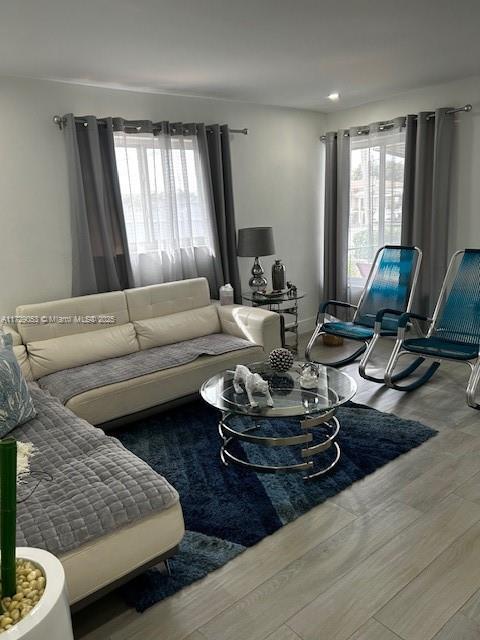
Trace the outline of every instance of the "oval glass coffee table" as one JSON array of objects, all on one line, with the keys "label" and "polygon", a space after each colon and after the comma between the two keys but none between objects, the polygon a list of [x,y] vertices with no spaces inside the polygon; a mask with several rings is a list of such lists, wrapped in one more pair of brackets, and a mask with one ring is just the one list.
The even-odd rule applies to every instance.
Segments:
[{"label": "oval glass coffee table", "polygon": [[[220,458],[225,465],[233,464],[257,472],[277,473],[304,472],[304,479],[316,478],[333,469],[340,459],[340,447],[336,440],[341,425],[335,414],[338,407],[352,398],[356,391],[356,382],[348,375],[332,367],[318,365],[319,378],[315,388],[305,389],[300,386],[301,367],[306,363],[297,362],[287,373],[278,373],[264,363],[256,363],[248,365],[252,373],[258,373],[268,382],[274,406],[268,406],[265,396],[255,394],[254,398],[258,405],[252,408],[242,387],[242,393],[236,393],[233,384],[234,371],[225,371],[210,378],[202,386],[200,392],[203,399],[222,413],[218,428],[221,439]],[[243,455],[237,451],[239,443],[248,443],[248,447],[292,447],[296,458],[285,463],[266,464],[256,461],[250,461],[243,450]],[[250,420],[246,426],[241,424],[241,416],[248,416]],[[290,426],[285,430],[285,418]],[[292,433],[292,423],[296,426]]]}]

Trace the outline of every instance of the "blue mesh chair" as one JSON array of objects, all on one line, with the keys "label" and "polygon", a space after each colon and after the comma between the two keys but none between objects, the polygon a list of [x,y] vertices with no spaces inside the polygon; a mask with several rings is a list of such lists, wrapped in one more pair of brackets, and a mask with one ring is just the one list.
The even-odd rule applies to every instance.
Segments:
[{"label": "blue mesh chair", "polygon": [[[311,361],[311,351],[316,341],[321,335],[329,334],[361,342],[361,346],[347,357],[335,362],[328,362],[329,366],[342,366],[351,362],[365,352],[365,356],[362,360],[363,375],[369,379],[383,383],[383,378],[375,378],[366,374],[365,367],[377,341],[380,336],[395,336],[397,332],[398,319],[405,311],[409,311],[418,276],[422,255],[418,247],[386,245],[377,252],[365,286],[359,301],[358,305],[332,300],[322,303],[318,312],[316,328],[306,348],[306,359]],[[336,321],[332,322],[325,322],[325,314],[328,306],[335,306],[356,309],[351,322]],[[380,322],[376,322],[378,310],[385,310]]]},{"label": "blue mesh chair", "polygon": [[[480,379],[480,249],[465,249],[454,254],[446,274],[432,319],[413,313],[405,313],[399,318],[397,340],[385,372],[385,382],[389,387],[406,391],[415,389],[429,380],[438,369],[442,361],[455,361],[464,363],[472,369],[466,391],[468,405],[480,410],[480,404],[475,402],[475,395]],[[426,359],[434,361],[424,374],[412,382],[402,386],[396,383],[397,377],[393,373],[400,357],[411,354],[419,356],[413,365],[418,361],[418,366],[411,366],[412,372]],[[428,322],[430,326],[425,337],[405,339],[405,329],[412,318]]]}]

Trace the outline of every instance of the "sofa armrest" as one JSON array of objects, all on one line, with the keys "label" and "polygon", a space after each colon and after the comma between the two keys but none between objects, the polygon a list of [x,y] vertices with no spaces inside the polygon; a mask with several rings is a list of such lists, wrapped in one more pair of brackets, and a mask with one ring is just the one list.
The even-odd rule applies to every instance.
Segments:
[{"label": "sofa armrest", "polygon": [[262,346],[266,354],[269,354],[272,349],[280,347],[282,343],[281,339],[280,318],[279,314],[257,307],[250,307],[239,305],[226,305],[217,307],[223,332],[239,337],[244,338],[258,345]]}]

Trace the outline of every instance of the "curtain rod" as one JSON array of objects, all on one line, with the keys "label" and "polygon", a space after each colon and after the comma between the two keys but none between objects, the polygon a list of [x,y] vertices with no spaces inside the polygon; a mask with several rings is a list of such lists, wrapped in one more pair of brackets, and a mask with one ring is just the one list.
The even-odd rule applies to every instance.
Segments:
[{"label": "curtain rod", "polygon": [[[470,112],[473,108],[471,104],[467,104],[462,107],[454,108],[446,111],[447,114],[453,114],[459,112]],[[380,130],[387,129],[394,126],[396,124],[396,120],[381,122]],[[358,134],[368,134],[370,130],[368,126],[364,127],[358,127]],[[427,120],[431,119],[435,117],[435,112],[432,112],[427,116]],[[327,139],[327,135],[322,135],[319,139],[323,142]],[[349,137],[350,133],[346,132],[344,134],[345,137]]]},{"label": "curtain rod", "polygon": [[[54,115],[52,120],[54,124],[58,126],[61,131],[66,123],[66,118],[58,115]],[[237,133],[245,135],[248,135],[248,128],[236,129],[232,129],[228,128],[230,133]],[[82,122],[86,125],[86,121],[82,118],[76,118],[75,117],[76,121]],[[132,125],[132,128],[136,128],[138,131],[142,128],[134,125]],[[98,119],[97,122],[104,124],[104,119]]]}]

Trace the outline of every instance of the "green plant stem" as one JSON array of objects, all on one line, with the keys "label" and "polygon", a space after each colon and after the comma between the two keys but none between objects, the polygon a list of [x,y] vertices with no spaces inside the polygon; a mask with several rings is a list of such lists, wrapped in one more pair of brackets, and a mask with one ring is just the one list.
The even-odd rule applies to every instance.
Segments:
[{"label": "green plant stem", "polygon": [[10,438],[0,441],[0,540],[2,597],[12,597],[16,591],[16,501],[17,479],[17,442]]}]

